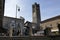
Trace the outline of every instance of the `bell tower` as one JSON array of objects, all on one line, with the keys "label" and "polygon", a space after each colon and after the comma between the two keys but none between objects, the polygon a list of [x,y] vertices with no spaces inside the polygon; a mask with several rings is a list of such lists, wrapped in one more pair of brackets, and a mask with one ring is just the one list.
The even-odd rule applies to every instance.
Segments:
[{"label": "bell tower", "polygon": [[39,29],[40,27],[41,18],[40,15],[40,8],[39,4],[35,3],[32,5],[32,22],[36,24],[36,28]]}]

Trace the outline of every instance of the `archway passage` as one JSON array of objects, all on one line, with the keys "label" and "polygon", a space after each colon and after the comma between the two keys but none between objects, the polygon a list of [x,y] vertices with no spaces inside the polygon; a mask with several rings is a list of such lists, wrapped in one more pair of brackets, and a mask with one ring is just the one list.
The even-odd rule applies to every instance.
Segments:
[{"label": "archway passage", "polygon": [[60,24],[58,24],[59,34],[60,32]]}]

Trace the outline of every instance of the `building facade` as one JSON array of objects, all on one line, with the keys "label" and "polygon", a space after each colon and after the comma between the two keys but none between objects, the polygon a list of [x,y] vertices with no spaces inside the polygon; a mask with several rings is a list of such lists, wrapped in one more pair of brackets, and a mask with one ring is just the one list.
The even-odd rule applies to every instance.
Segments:
[{"label": "building facade", "polygon": [[[24,28],[23,30],[24,26],[24,18],[22,17],[21,16],[19,20],[19,18],[15,18],[9,17],[4,16],[3,21],[3,28],[7,29],[7,33],[10,34],[8,33],[13,33],[9,35],[17,36],[20,35],[18,36],[22,35],[23,35]],[[19,32],[19,33],[18,34],[18,32]]]},{"label": "building facade", "polygon": [[60,15],[53,17],[49,19],[42,21],[41,20],[40,26],[41,26],[43,30],[49,27],[50,29],[51,27],[51,30],[52,34],[50,35],[58,34],[60,29]]}]

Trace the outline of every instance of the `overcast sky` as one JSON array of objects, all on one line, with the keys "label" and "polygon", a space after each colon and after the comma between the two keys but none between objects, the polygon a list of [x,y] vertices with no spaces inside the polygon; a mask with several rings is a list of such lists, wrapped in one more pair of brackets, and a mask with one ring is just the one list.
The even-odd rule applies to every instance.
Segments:
[{"label": "overcast sky", "polygon": [[18,18],[21,16],[25,18],[26,21],[32,21],[32,4],[34,4],[36,2],[40,4],[40,10],[41,16],[41,20],[45,20],[55,16],[60,15],[60,0],[6,0],[5,3],[5,12],[4,16],[15,17],[16,15],[16,6],[17,4],[20,8],[20,12],[17,12],[18,16]]}]

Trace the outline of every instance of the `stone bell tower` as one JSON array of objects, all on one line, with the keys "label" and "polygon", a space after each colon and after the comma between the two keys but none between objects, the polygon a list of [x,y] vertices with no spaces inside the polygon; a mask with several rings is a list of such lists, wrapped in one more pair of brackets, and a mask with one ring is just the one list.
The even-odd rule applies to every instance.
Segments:
[{"label": "stone bell tower", "polygon": [[36,24],[36,28],[39,29],[40,29],[40,25],[41,19],[40,12],[40,8],[39,4],[36,3],[32,5],[32,22]]}]

